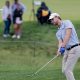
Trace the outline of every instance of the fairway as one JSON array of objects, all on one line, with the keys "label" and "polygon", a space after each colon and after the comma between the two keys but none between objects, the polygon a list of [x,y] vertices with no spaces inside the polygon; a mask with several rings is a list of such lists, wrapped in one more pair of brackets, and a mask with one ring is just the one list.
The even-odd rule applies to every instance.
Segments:
[{"label": "fairway", "polygon": [[[66,80],[65,76],[62,73],[61,67],[62,63],[62,56],[58,57],[51,62],[44,68],[38,73],[35,75],[31,77],[32,76],[27,76],[33,74],[56,55],[57,47],[58,43],[55,35],[57,30],[56,26],[50,25],[45,24],[42,26],[36,22],[38,21],[33,21],[33,17],[32,15],[30,20],[30,18],[32,6],[32,0],[22,0],[22,2],[26,5],[27,9],[24,14],[24,22],[22,26],[22,35],[23,33],[21,40],[13,39],[10,37],[6,39],[5,39],[2,37],[3,33],[3,27],[4,25],[2,21],[1,14],[0,12],[0,16],[0,51],[0,80]],[[80,0],[42,0],[40,1],[45,1],[48,6],[52,12],[57,12],[61,15],[62,19],[70,19],[73,23],[76,29],[79,38],[80,40],[80,9],[79,11],[80,4]],[[80,80],[80,58],[76,65],[74,71],[74,73],[76,80]],[[4,2],[0,3],[0,7],[1,9],[4,4],[5,0],[0,0]],[[38,7],[39,6],[35,6],[35,12]],[[11,27],[11,31],[13,31],[13,24]],[[12,0],[10,0],[11,2],[12,4]]]}]

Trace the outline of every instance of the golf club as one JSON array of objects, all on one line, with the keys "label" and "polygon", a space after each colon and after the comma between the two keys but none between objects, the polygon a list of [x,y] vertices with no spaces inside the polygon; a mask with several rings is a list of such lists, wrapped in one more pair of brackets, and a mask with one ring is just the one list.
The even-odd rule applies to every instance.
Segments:
[{"label": "golf club", "polygon": [[55,56],[49,61],[45,64],[39,69],[34,73],[32,75],[28,75],[26,76],[31,76],[31,77],[37,74],[38,73],[45,67],[52,61],[58,57],[60,55],[57,55]]}]

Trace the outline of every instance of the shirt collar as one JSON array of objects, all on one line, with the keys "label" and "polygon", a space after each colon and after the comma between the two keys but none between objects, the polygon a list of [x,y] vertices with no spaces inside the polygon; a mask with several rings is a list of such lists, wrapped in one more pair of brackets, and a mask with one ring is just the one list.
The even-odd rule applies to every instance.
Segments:
[{"label": "shirt collar", "polygon": [[63,29],[64,27],[64,25],[62,24],[64,24],[62,20],[60,27],[59,25],[58,29]]}]

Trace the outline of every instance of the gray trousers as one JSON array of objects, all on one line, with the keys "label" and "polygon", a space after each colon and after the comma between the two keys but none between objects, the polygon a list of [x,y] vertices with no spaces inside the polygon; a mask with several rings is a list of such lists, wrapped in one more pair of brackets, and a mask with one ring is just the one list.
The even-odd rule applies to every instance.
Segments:
[{"label": "gray trousers", "polygon": [[75,80],[73,73],[73,71],[74,67],[80,56],[80,46],[77,46],[68,51],[66,50],[63,57],[62,64],[62,71],[65,75],[67,79],[68,80]]}]

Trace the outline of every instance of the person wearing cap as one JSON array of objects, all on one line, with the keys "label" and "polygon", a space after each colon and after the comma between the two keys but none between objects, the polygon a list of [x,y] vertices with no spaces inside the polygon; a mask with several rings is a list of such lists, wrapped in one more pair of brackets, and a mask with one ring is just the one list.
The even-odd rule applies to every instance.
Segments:
[{"label": "person wearing cap", "polygon": [[58,28],[56,35],[57,38],[59,43],[58,48],[57,55],[61,55],[59,54],[63,55],[62,66],[62,71],[65,75],[67,80],[75,80],[75,78],[73,74],[73,71],[74,67],[80,56],[80,45],[76,31],[74,27],[74,26],[70,20],[62,20],[59,14],[57,13],[52,13],[49,18],[51,20],[52,24],[56,25]]}]

